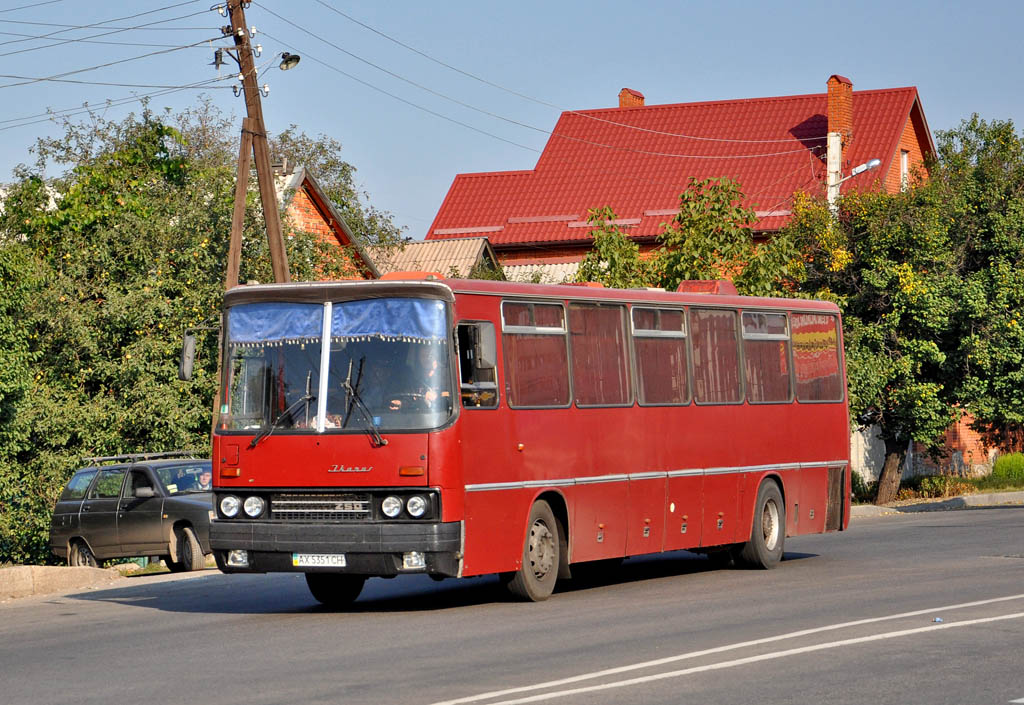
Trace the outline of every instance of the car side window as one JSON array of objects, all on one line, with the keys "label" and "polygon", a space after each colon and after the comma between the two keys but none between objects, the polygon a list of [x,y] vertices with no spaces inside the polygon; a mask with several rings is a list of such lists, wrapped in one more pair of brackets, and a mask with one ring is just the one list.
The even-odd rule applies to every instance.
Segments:
[{"label": "car side window", "polygon": [[89,499],[110,498],[119,498],[123,482],[126,471],[125,468],[102,469],[89,495]]},{"label": "car side window", "polygon": [[78,500],[84,498],[91,482],[98,470],[91,470],[81,471],[75,474],[69,482],[60,498],[62,501],[67,500]]},{"label": "car side window", "polygon": [[140,488],[148,488],[155,491],[155,487],[147,472],[140,470],[132,470],[124,487],[124,496],[127,498],[137,497],[137,490]]}]

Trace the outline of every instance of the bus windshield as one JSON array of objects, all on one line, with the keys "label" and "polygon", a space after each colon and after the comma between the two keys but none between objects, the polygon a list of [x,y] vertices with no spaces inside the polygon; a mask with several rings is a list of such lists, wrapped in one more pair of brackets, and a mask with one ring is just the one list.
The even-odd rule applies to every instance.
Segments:
[{"label": "bus windshield", "polygon": [[236,305],[227,312],[225,391],[219,425],[226,431],[314,433],[357,433],[435,428],[445,423],[453,412],[445,303],[434,299],[386,298],[317,304],[272,302]]}]

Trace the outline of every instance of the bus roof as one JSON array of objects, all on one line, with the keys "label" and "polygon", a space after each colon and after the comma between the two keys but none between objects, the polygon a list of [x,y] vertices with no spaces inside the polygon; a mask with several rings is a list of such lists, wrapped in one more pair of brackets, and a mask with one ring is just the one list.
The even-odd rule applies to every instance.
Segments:
[{"label": "bus roof", "polygon": [[248,285],[234,287],[225,294],[225,306],[267,301],[322,302],[330,300],[402,296],[433,298],[453,302],[456,294],[469,294],[527,298],[594,300],[644,304],[686,305],[716,305],[746,308],[796,309],[840,313],[835,303],[820,300],[709,294],[688,292],[673,292],[657,289],[619,289],[561,284],[537,284],[487,280],[420,278],[405,280],[333,281]]}]

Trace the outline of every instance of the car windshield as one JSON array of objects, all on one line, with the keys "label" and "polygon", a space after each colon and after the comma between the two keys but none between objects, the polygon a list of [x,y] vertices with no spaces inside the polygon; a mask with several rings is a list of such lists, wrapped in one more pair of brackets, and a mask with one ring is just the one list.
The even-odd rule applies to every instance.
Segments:
[{"label": "car windshield", "polygon": [[433,428],[443,424],[453,412],[445,303],[432,299],[386,298],[340,302],[331,304],[267,303],[237,305],[228,311],[226,402],[220,411],[221,429],[254,432],[264,429],[287,433],[355,433]]},{"label": "car windshield", "polygon": [[212,490],[211,482],[212,478],[211,467],[210,463],[195,463],[195,464],[164,466],[154,468],[155,473],[169,495],[186,493],[207,492]]}]

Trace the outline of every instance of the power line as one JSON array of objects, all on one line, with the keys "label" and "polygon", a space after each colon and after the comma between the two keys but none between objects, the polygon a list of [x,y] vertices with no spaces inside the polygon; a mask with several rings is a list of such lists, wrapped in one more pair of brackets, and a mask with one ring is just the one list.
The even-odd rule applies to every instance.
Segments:
[{"label": "power line", "polygon": [[23,9],[31,9],[43,6],[58,3],[66,0],[46,0],[46,1],[34,3],[4,10],[0,10],[0,14],[17,11]]},{"label": "power line", "polygon": [[[186,90],[221,88],[210,84],[226,80],[233,77],[220,77],[216,78],[156,91],[139,95],[115,99],[108,99],[100,106],[93,107],[87,103],[80,107],[49,111],[45,113],[0,121],[0,132],[26,126],[50,121],[57,117],[69,117],[80,114],[87,113],[100,109],[106,109],[165,95]],[[3,124],[16,122],[19,124]]]},{"label": "power line", "polygon": [[[87,29],[97,27],[102,27],[111,23],[143,16],[167,10],[197,2],[199,0],[186,0],[186,1],[144,12],[85,25],[56,25],[65,27],[65,29],[57,30],[39,38],[48,38],[63,33],[72,29]],[[115,30],[109,33],[110,34],[137,29],[152,28],[152,25],[205,14],[206,11],[189,14],[174,18],[170,18],[149,23],[134,27],[120,28],[106,28]],[[30,40],[24,39],[19,40],[11,40],[4,42],[0,42],[0,46],[8,44],[25,42]],[[16,21],[8,20],[0,20],[0,22],[12,23]],[[94,35],[97,36],[106,36],[104,35]],[[59,44],[49,46],[55,46]]]},{"label": "power line", "polygon": [[[420,110],[439,118],[501,141],[539,154],[541,150],[521,144],[486,131],[437,112],[396,95],[346,72],[303,51],[303,56],[364,86]],[[283,41],[272,36],[262,29],[262,34],[272,40],[280,43],[293,51],[297,51],[294,47]]]},{"label": "power line", "polygon": [[[322,0],[316,0],[318,3],[354,23],[404,48],[448,69],[489,86],[540,105],[585,118],[620,127],[653,134],[703,141],[734,143],[789,143],[791,139],[737,139],[706,137],[655,130],[603,118],[579,111],[571,110],[513,90],[451,65],[409,45],[371,26],[366,24],[335,8]],[[824,141],[826,136],[807,138],[814,141]]]},{"label": "power line", "polygon": [[[173,47],[178,45],[168,44],[136,42],[100,41],[87,39],[70,39],[60,43],[77,42],[85,44],[95,44],[115,46],[157,47]],[[7,36],[23,37],[29,39],[41,39],[46,37],[39,35],[31,35],[22,33],[6,32],[0,31],[0,35]],[[60,2],[65,0],[56,0]],[[56,45],[47,45],[51,47]],[[49,48],[47,47],[38,47],[41,48]]]},{"label": "power line", "polygon": [[[208,38],[192,44],[156,51],[141,55],[113,61],[98,65],[61,73],[46,77],[30,77],[15,75],[0,74],[0,78],[7,78],[16,79],[20,81],[16,83],[0,84],[0,89],[4,88],[28,85],[39,82],[78,82],[76,81],[61,81],[64,77],[121,64],[157,55],[169,53],[183,49],[193,48],[208,43]],[[99,85],[114,85],[129,86],[133,84],[105,83],[93,82]],[[157,86],[134,86],[138,87],[159,87]]]},{"label": "power line", "polygon": [[[516,121],[488,112],[422,86],[364,59],[350,52],[281,16],[261,5],[259,6],[267,12],[299,30],[374,68],[433,94],[479,112],[528,128],[543,134],[597,147],[640,154],[650,156],[715,160],[757,158],[776,156],[803,152],[806,148],[769,153],[744,155],[694,155],[640,150],[601,143],[566,135]],[[406,100],[344,72],[319,60],[313,59],[350,78],[408,104],[442,118],[500,140],[535,152],[539,150],[525,146],[471,126],[438,113]],[[264,31],[264,35],[274,39]],[[583,114],[575,113],[583,117],[588,117]],[[794,140],[786,140],[788,144]]]}]

